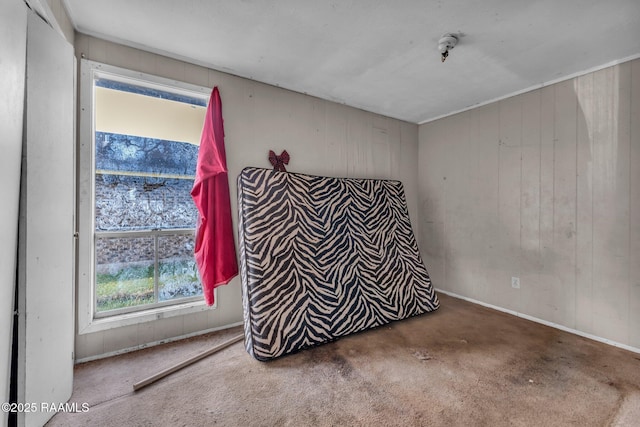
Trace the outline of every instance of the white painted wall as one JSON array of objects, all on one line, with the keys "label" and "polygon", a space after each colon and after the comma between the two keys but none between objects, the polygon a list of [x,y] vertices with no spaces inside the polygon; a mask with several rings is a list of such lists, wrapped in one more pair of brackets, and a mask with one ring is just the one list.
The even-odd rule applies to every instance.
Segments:
[{"label": "white painted wall", "polygon": [[[16,282],[16,273],[19,193],[20,187],[20,170],[22,146],[26,36],[26,13],[27,9],[22,1],[0,1],[0,67],[0,91],[3,95],[0,99],[0,150],[1,154],[0,159],[0,197],[3,206],[0,210],[0,402],[8,402],[12,340],[14,293]],[[0,413],[0,427],[6,426],[8,418],[6,413]]]},{"label": "white painted wall", "polygon": [[[221,94],[225,124],[225,137],[235,225],[237,224],[236,203],[236,177],[244,166],[271,167],[267,158],[270,148],[278,153],[286,149],[291,157],[288,171],[334,176],[393,178],[404,182],[411,218],[417,219],[417,192],[418,126],[304,95],[116,44],[81,34],[75,34],[76,56],[108,64],[207,87],[218,86]],[[76,358],[84,359],[210,329],[219,328],[242,321],[240,278],[236,277],[229,285],[218,288],[217,300],[218,308],[188,315],[178,316],[76,336]]]},{"label": "white painted wall", "polygon": [[[635,348],[640,348],[640,60],[634,60],[419,126],[419,243],[436,288]],[[511,276],[520,277],[521,289],[511,288]]]}]

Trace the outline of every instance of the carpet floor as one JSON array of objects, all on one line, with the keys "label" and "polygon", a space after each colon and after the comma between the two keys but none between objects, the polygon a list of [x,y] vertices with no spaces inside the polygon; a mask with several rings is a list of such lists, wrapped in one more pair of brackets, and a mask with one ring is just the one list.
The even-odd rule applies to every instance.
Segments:
[{"label": "carpet floor", "polygon": [[135,392],[132,384],[242,333],[241,328],[234,328],[75,366],[73,402],[89,404],[86,412],[58,413],[46,426],[444,426],[640,426],[640,354],[607,345],[445,295],[440,294],[441,308],[435,312],[390,324],[268,362],[258,362],[248,355],[241,341]]}]

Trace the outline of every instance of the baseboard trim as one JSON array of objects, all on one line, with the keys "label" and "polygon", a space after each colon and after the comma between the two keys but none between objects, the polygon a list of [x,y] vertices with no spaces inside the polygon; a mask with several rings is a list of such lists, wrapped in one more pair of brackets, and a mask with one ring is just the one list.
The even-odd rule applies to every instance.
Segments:
[{"label": "baseboard trim", "polygon": [[625,344],[594,335],[558,324],[534,317],[523,313],[486,303],[481,301],[470,298],[448,291],[436,288],[436,291],[458,299],[460,299],[489,308],[525,319],[564,331],[576,335],[616,347],[636,353],[640,354],[640,348],[633,347]]},{"label": "baseboard trim", "polygon": [[105,353],[99,355],[89,356],[82,358],[76,359],[75,364],[83,363],[102,359],[127,353],[134,351],[172,342],[205,334],[219,331],[243,325],[243,322],[239,322],[219,327],[207,329],[187,334],[156,341],[118,350]]}]

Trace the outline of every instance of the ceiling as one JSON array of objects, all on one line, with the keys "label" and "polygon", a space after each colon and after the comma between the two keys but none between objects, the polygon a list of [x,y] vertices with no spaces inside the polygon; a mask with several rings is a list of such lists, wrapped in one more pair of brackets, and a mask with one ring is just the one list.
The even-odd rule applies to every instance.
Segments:
[{"label": "ceiling", "polygon": [[[64,0],[76,31],[299,92],[415,123],[420,123],[559,80],[589,70],[640,56],[640,1],[635,0],[218,0]],[[446,32],[457,33],[460,41],[443,64],[437,49],[438,40]]]}]

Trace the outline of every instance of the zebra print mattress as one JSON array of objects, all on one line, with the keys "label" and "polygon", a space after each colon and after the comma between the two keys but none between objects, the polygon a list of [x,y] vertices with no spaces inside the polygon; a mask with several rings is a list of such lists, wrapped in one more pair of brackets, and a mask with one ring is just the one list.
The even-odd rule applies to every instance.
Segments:
[{"label": "zebra print mattress", "polygon": [[402,184],[397,181],[321,177],[256,168],[245,168],[238,177],[239,237],[246,351],[257,359],[263,361],[336,339],[345,335],[438,309],[439,303],[420,255],[409,218]]}]

